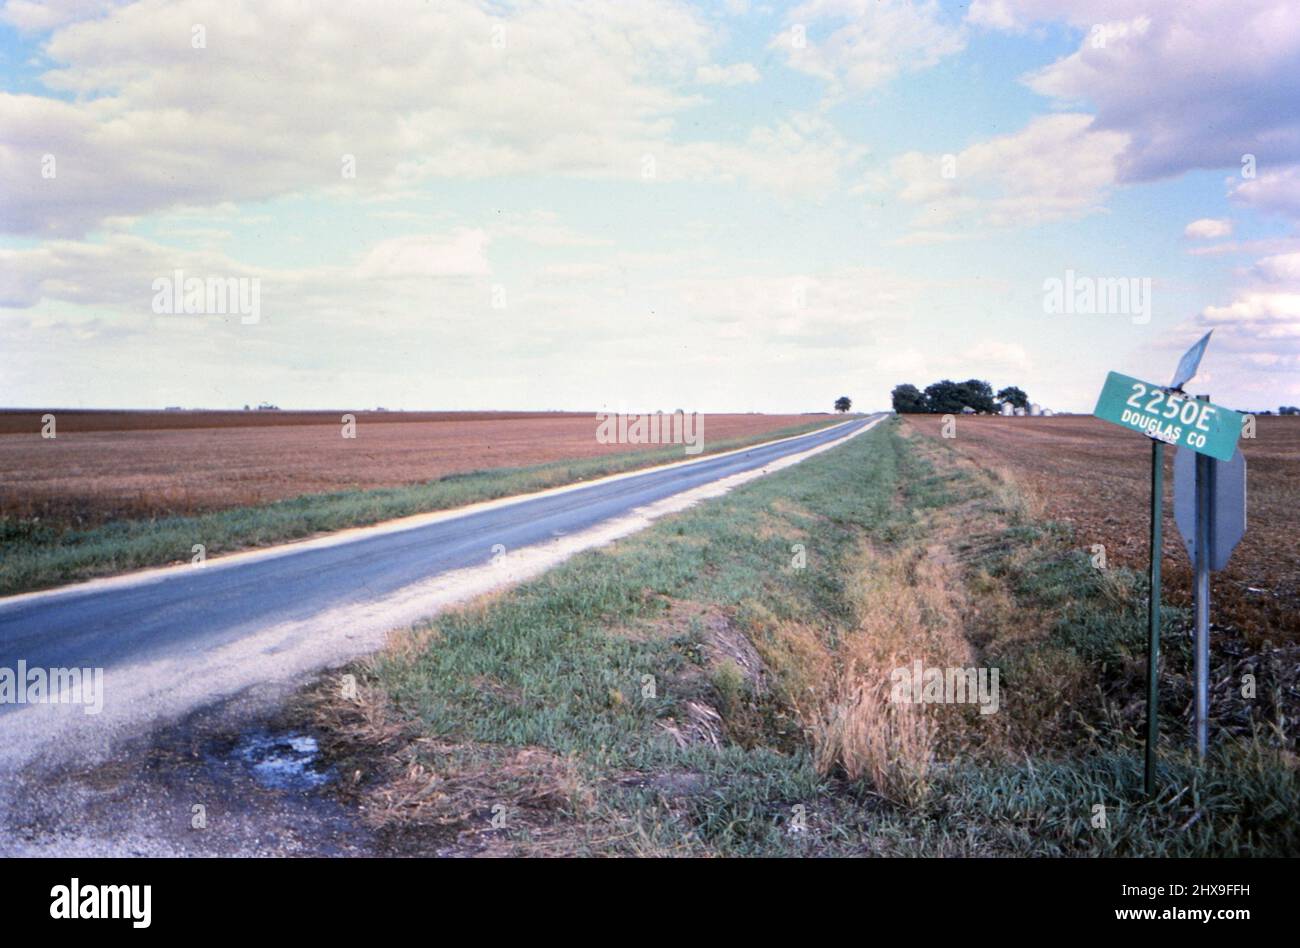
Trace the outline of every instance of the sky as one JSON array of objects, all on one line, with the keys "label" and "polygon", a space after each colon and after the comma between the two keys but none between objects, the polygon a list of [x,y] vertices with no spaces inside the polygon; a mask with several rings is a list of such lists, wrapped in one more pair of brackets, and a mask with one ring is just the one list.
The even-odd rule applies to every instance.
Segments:
[{"label": "sky", "polygon": [[[972,0],[968,4],[896,0],[540,2],[450,0],[308,3],[297,0],[9,0],[0,10],[0,407],[235,407],[267,401],[288,408],[826,411],[841,394],[863,410],[888,407],[893,386],[973,377],[1025,389],[1032,400],[1057,411],[1091,411],[1108,370],[1166,384],[1182,351],[1209,329],[1215,333],[1192,391],[1247,411],[1300,403],[1300,16],[1293,0]],[[179,274],[184,281],[235,281],[257,313],[204,297],[190,313],[163,290]],[[1052,305],[1052,288],[1068,287],[1069,306]]]}]

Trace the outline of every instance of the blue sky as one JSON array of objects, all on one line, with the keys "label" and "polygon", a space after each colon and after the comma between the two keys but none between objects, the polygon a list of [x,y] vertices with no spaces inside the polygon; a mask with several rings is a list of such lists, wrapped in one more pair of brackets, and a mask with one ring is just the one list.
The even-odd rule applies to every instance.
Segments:
[{"label": "blue sky", "polygon": [[[1300,18],[1281,1],[980,0],[961,4],[866,0],[691,5],[658,0],[611,4],[461,2],[310,5],[230,0],[125,3],[9,2],[0,11],[0,348],[0,405],[43,407],[228,407],[268,400],[286,407],[824,410],[842,393],[864,408],[885,407],[894,384],[974,377],[1023,386],[1035,401],[1059,410],[1089,410],[1108,369],[1163,382],[1185,347],[1211,327],[1216,335],[1194,389],[1247,410],[1300,403]],[[257,282],[259,314],[155,312],[155,282],[180,270],[190,279]],[[1071,270],[1079,281],[1129,281],[1138,294],[1118,311],[1048,313],[1044,288]]]}]

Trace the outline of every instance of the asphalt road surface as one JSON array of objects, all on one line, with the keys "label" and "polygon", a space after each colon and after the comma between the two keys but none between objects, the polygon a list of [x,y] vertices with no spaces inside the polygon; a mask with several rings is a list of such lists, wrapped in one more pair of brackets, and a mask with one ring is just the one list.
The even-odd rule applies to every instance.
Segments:
[{"label": "asphalt road surface", "polygon": [[[404,530],[358,537],[335,545],[290,551],[282,555],[210,562],[206,568],[181,568],[142,582],[69,587],[52,594],[0,599],[0,667],[15,668],[21,659],[31,668],[106,668],[137,664],[161,655],[191,654],[196,675],[202,673],[202,655],[275,624],[300,622],[347,605],[381,600],[431,576],[490,562],[496,543],[514,551],[589,528],[642,506],[846,437],[875,420],[867,418],[809,434],[732,453],[491,507]],[[18,706],[0,704],[0,718]]]}]

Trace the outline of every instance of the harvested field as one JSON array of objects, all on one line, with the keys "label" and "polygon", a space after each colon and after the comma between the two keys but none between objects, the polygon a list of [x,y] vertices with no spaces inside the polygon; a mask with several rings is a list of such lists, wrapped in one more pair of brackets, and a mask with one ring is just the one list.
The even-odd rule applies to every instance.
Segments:
[{"label": "harvested field", "polygon": [[[543,418],[592,418],[591,413],[502,411],[428,412],[357,411],[347,409],[302,411],[266,410],[136,410],[54,409],[60,433],[261,427],[316,425],[337,425],[342,414],[350,412],[360,421],[371,423],[454,422],[532,420]],[[0,434],[27,434],[40,429],[43,411],[20,409],[0,409]]]},{"label": "harvested field", "polygon": [[[1109,565],[1146,571],[1149,538],[1150,455],[1146,439],[1089,416],[962,418],[957,421],[957,437],[945,443],[986,467],[1006,470],[1030,493],[1048,518],[1071,525],[1081,548],[1103,543]],[[1226,570],[1212,576],[1213,623],[1238,626],[1255,644],[1265,641],[1300,643],[1300,422],[1300,417],[1259,416],[1257,437],[1239,442],[1248,464],[1248,530]],[[1190,606],[1192,574],[1185,550],[1173,518],[1172,450],[1166,452],[1166,497],[1162,569],[1166,601]],[[908,415],[905,422],[923,434],[940,438],[940,415]]]},{"label": "harvested field", "polygon": [[[593,414],[529,413],[432,413],[356,412],[356,439],[342,438],[341,412],[108,412],[56,411],[57,439],[42,439],[40,411],[0,412],[0,516],[40,520],[51,527],[91,526],[115,520],[194,514],[267,503],[300,495],[413,484],[453,474],[652,449],[660,446],[598,444]],[[832,419],[825,415],[704,415],[704,445]]]}]

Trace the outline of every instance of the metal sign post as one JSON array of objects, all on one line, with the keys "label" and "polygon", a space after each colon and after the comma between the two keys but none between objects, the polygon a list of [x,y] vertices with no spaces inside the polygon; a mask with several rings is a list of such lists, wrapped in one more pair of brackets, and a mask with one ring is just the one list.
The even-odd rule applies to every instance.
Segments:
[{"label": "metal sign post", "polygon": [[1158,670],[1160,634],[1161,566],[1163,491],[1163,466],[1164,442],[1152,438],[1151,447],[1152,451],[1149,610],[1149,631],[1147,677],[1147,722],[1144,775],[1144,789],[1149,798],[1155,795],[1155,773],[1158,738]]},{"label": "metal sign post", "polygon": [[1209,615],[1209,530],[1212,516],[1211,505],[1214,459],[1198,454],[1195,459],[1196,543],[1194,595],[1195,629],[1194,635],[1195,711],[1195,736],[1198,758],[1203,760],[1207,751],[1208,737]]},{"label": "metal sign post", "polygon": [[1232,460],[1225,462],[1181,449],[1175,459],[1175,518],[1194,568],[1195,733],[1198,756],[1203,759],[1208,749],[1210,572],[1225,568],[1233,550],[1246,530],[1246,462],[1240,450],[1235,451]]}]

